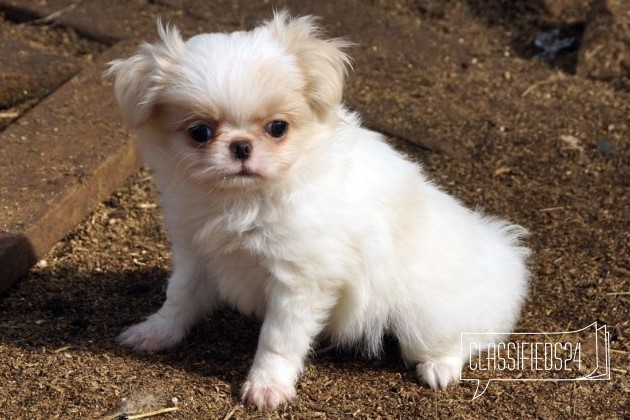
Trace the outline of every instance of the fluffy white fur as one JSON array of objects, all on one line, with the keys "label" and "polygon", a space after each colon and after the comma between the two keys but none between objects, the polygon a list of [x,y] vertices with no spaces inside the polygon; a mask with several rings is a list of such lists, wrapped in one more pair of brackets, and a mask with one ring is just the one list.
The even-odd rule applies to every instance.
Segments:
[{"label": "fluffy white fur", "polygon": [[[295,385],[315,337],[323,334],[339,346],[360,346],[368,355],[378,354],[384,332],[397,336],[405,361],[415,365],[419,378],[434,389],[457,381],[465,358],[460,352],[460,332],[498,332],[491,336],[468,337],[474,341],[497,342],[514,327],[528,286],[527,249],[518,244],[525,229],[469,210],[428,181],[419,168],[391,148],[378,133],[362,128],[357,116],[345,110],[340,101],[348,62],[344,41],[322,39],[311,17],[293,19],[283,12],[250,32],[201,34],[184,42],[176,29],[159,27],[160,43],[143,45],[133,57],[111,63],[110,73],[116,75],[115,92],[127,125],[137,132],[139,150],[154,173],[172,246],[174,270],[169,280],[166,300],[159,311],[121,334],[119,341],[137,350],[156,351],[175,346],[195,323],[209,314],[221,301],[264,319],[253,365],[242,389],[244,402],[270,409],[295,397]],[[192,140],[188,130],[202,123],[214,129],[213,139],[201,144]],[[274,120],[287,121],[289,129],[281,138],[274,138],[264,130]],[[251,142],[251,156],[239,160],[230,149],[235,141]]]}]

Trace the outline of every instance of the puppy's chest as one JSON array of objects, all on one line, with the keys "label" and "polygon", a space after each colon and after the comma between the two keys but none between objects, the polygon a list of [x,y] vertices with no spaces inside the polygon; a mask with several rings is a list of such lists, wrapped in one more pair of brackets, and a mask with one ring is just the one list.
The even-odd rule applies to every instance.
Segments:
[{"label": "puppy's chest", "polygon": [[215,257],[236,252],[250,254],[257,257],[269,257],[282,255],[284,249],[292,239],[285,233],[291,229],[287,227],[286,219],[275,213],[271,214],[269,210],[256,207],[246,207],[223,212],[216,214],[200,229],[196,239],[199,245],[204,248],[210,255]]},{"label": "puppy's chest", "polygon": [[195,239],[205,252],[211,264],[216,267],[221,266],[225,272],[243,269],[254,270],[284,279],[299,277],[339,279],[344,278],[353,267],[361,261],[356,241],[350,227],[341,228],[337,219],[330,217],[323,217],[325,212],[321,207],[308,205],[260,206],[239,206],[217,214],[206,222]]}]

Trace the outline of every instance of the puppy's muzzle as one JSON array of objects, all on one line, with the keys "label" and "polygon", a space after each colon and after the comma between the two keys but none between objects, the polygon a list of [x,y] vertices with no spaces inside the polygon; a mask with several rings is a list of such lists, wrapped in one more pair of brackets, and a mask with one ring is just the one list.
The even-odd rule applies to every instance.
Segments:
[{"label": "puppy's muzzle", "polygon": [[253,146],[251,142],[247,140],[241,140],[230,143],[229,148],[231,154],[236,160],[243,161],[247,160],[251,155],[253,148]]}]

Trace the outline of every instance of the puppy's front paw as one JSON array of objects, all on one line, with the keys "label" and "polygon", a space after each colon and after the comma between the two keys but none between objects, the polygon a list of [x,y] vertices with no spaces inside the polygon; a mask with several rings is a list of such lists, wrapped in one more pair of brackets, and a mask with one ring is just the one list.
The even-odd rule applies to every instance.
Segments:
[{"label": "puppy's front paw", "polygon": [[456,357],[442,357],[423,362],[418,364],[416,368],[416,372],[421,382],[434,389],[440,388],[445,389],[451,383],[455,383],[459,382],[462,363],[461,359]]},{"label": "puppy's front paw", "polygon": [[131,347],[136,351],[144,351],[153,352],[163,350],[172,347],[182,340],[185,333],[183,329],[176,326],[172,322],[156,313],[152,315],[143,322],[135,325],[127,329],[117,337],[117,341],[122,345]]},{"label": "puppy's front paw", "polygon": [[242,389],[242,400],[245,404],[256,407],[259,409],[275,409],[280,405],[286,403],[295,397],[296,393],[294,386],[290,385],[283,385],[276,383],[260,383],[263,381],[252,380],[250,379],[243,384]]}]

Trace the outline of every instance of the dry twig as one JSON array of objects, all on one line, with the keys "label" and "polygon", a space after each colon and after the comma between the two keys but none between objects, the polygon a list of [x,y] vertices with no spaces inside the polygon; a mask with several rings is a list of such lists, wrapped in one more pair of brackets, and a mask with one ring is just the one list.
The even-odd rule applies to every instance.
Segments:
[{"label": "dry twig", "polygon": [[80,0],[49,15],[41,18],[29,21],[24,23],[26,25],[34,25],[47,24],[55,21],[59,17],[64,14],[71,11],[76,8],[76,6],[82,2],[82,0]]}]

